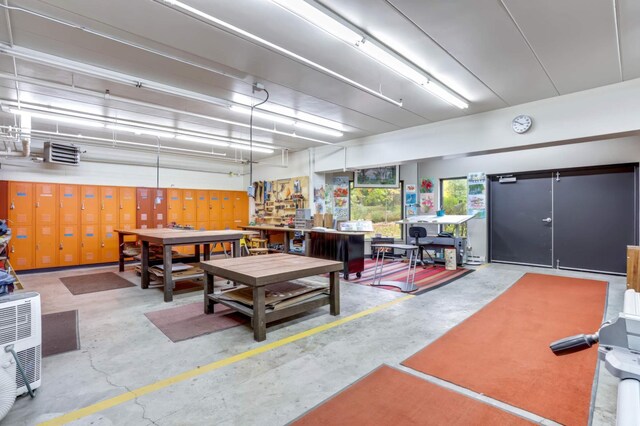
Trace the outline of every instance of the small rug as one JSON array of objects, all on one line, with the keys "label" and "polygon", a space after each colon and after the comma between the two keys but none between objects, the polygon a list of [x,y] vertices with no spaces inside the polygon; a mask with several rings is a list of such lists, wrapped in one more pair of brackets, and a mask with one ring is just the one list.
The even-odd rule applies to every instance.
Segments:
[{"label": "small rug", "polygon": [[80,349],[80,342],[78,330],[78,314],[77,310],[68,311],[46,314],[42,315],[42,356],[45,357],[71,351]]},{"label": "small rug", "polygon": [[204,314],[204,305],[202,301],[181,306],[145,313],[145,316],[174,343],[248,323],[250,319],[245,316],[219,304],[215,304],[215,314]]},{"label": "small rug", "polygon": [[[191,281],[179,281],[174,283],[175,285],[173,290],[173,294],[177,295],[197,291],[203,291],[203,282]],[[164,287],[162,283],[158,281],[151,281],[150,288],[155,288],[163,292],[164,291]]]},{"label": "small rug", "polygon": [[100,273],[63,277],[59,279],[73,295],[77,295],[130,287],[134,287],[136,286],[124,278],[112,272],[104,272],[106,273]]},{"label": "small rug", "polygon": [[555,356],[549,348],[549,343],[564,337],[597,330],[602,322],[607,290],[607,282],[566,277],[528,273],[492,302],[431,344],[403,362],[405,366],[442,379],[565,425],[588,425],[592,388],[598,357],[597,347],[563,356]]},{"label": "small rug", "polygon": [[[430,265],[424,268],[418,264],[416,271],[414,283],[418,288],[408,294],[421,294],[430,291],[448,284],[474,271],[458,266],[456,270],[446,270],[444,266],[436,265],[437,266]],[[392,262],[385,262],[383,270],[382,281],[398,281],[403,282],[406,280],[408,269],[408,263],[397,261]],[[365,259],[365,269],[362,273],[361,278],[348,281],[351,283],[366,285],[370,286],[373,282],[375,267],[375,260]],[[374,286],[378,288],[400,292],[400,288],[389,286]]]},{"label": "small rug", "polygon": [[308,425],[321,426],[334,424],[349,425],[385,426],[390,425],[458,425],[462,426],[473,425],[532,425],[533,423],[497,408],[434,384],[405,372],[383,365],[340,392],[291,423],[297,426]]}]

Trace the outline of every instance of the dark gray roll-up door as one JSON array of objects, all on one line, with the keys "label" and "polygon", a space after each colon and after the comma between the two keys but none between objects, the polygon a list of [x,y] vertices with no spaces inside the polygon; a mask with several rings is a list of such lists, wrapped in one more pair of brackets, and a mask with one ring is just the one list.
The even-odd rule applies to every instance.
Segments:
[{"label": "dark gray roll-up door", "polygon": [[489,210],[491,232],[490,241],[490,252],[492,261],[499,261],[548,266],[552,266],[552,223],[543,220],[551,218],[552,202],[551,190],[552,186],[551,172],[541,174],[517,175],[515,182],[501,183],[498,176],[491,177],[490,188],[490,201]]},{"label": "dark gray roll-up door", "polygon": [[636,208],[635,189],[636,175],[634,166],[626,166],[592,170],[561,172],[554,181],[554,255],[558,267],[565,268],[622,273],[626,272],[626,246],[636,244]]}]

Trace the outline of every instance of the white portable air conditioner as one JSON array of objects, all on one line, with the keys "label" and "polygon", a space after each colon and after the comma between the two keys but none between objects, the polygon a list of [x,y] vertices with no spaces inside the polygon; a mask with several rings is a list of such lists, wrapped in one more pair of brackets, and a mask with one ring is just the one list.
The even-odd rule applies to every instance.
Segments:
[{"label": "white portable air conditioner", "polygon": [[[0,351],[4,351],[5,346],[12,344],[32,390],[38,388],[41,384],[41,343],[42,339],[41,314],[41,304],[40,295],[35,292],[25,292],[0,297]],[[16,376],[16,395],[21,395],[27,392],[26,383],[18,370]]]}]

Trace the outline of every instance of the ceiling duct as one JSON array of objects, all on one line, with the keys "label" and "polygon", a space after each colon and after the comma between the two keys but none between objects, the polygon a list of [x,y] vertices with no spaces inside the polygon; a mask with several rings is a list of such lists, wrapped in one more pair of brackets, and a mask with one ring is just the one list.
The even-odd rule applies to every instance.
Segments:
[{"label": "ceiling duct", "polygon": [[78,165],[80,161],[80,149],[74,145],[67,145],[51,142],[44,142],[44,162],[50,163],[72,165]]}]

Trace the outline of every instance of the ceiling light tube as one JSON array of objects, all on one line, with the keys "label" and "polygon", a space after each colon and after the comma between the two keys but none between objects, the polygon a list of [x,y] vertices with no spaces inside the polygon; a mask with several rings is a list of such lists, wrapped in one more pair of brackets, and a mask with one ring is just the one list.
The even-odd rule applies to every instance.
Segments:
[{"label": "ceiling light tube", "polygon": [[224,147],[228,147],[229,143],[224,142],[212,139],[206,139],[204,138],[185,135],[177,135],[176,138],[178,140],[189,142],[201,143],[216,146]]},{"label": "ceiling light tube", "polygon": [[133,127],[129,127],[120,125],[113,125],[111,124],[106,126],[106,128],[111,130],[118,131],[133,133],[137,135],[144,135],[155,136],[157,137],[171,139],[175,137],[175,134],[171,133],[151,130],[147,130]]},{"label": "ceiling light tube", "polygon": [[[339,18],[329,11],[325,12],[319,8],[313,6],[303,0],[270,0],[274,3],[339,39],[357,48],[371,58],[386,66],[398,74],[412,81],[425,90],[444,101],[461,109],[468,108],[468,104],[464,99],[449,91],[443,85],[435,83],[430,76],[408,64],[404,58],[389,50],[380,43],[374,41],[359,30],[355,32],[356,27],[350,28],[351,24]],[[345,35],[350,33],[359,34],[359,38]]]},{"label": "ceiling light tube", "polygon": [[161,2],[190,13],[210,22],[219,27],[221,27],[236,33],[245,38],[256,42],[273,50],[281,53],[338,79],[397,106],[402,106],[402,102],[399,102],[345,76],[297,54],[240,28],[230,24],[202,11],[177,0],[155,0]]},{"label": "ceiling light tube", "polygon": [[251,147],[247,145],[244,145],[232,143],[229,147],[242,150],[250,150],[255,152],[259,152],[271,154],[275,151],[272,149],[263,148],[259,147]]},{"label": "ceiling light tube", "polygon": [[65,123],[77,125],[85,127],[99,128],[103,128],[106,126],[104,124],[86,119],[82,119],[62,116],[42,113],[33,111],[18,109],[10,108],[9,112],[19,115],[23,115],[27,114],[34,118],[37,118],[54,121],[61,123]]},{"label": "ceiling light tube", "polygon": [[296,127],[307,130],[335,137],[342,137],[343,133],[336,130],[322,127],[312,124],[300,121],[294,123]]},{"label": "ceiling light tube", "polygon": [[[283,124],[288,125],[293,125],[295,120],[288,118],[259,111],[254,110],[253,115],[256,117],[258,117],[273,121],[274,122]],[[240,113],[246,115],[251,115],[251,109],[236,105],[232,105],[229,107],[231,111]]]}]

